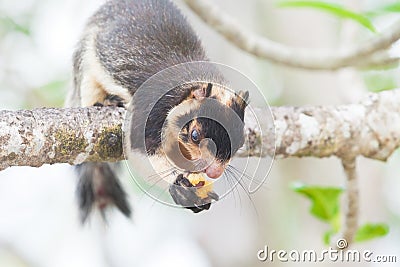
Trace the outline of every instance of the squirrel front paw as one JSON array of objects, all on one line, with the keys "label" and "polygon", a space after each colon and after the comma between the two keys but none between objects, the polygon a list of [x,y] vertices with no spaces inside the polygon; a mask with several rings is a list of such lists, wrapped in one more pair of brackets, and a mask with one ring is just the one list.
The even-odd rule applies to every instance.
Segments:
[{"label": "squirrel front paw", "polygon": [[212,183],[205,180],[202,174],[190,173],[184,178],[183,174],[179,174],[173,184],[170,186],[169,191],[175,203],[193,211],[195,213],[197,213],[210,208],[212,200],[218,201],[219,197],[212,189]]}]

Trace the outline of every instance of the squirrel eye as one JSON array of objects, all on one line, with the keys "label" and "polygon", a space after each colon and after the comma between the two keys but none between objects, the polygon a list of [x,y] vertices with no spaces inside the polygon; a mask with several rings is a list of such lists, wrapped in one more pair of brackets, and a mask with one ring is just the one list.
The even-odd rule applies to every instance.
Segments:
[{"label": "squirrel eye", "polygon": [[196,143],[199,142],[200,136],[197,130],[196,129],[192,130],[191,135],[191,137],[192,141]]}]

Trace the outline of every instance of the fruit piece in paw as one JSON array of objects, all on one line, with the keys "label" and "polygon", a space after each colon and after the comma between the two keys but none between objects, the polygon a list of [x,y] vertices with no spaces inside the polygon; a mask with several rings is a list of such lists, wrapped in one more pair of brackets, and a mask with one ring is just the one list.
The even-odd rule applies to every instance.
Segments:
[{"label": "fruit piece in paw", "polygon": [[196,188],[196,193],[200,198],[204,199],[210,196],[207,194],[210,193],[216,194],[212,191],[213,187],[212,182],[208,181],[205,179],[203,174],[199,173],[190,173],[187,178],[190,182],[192,186]]},{"label": "fruit piece in paw", "polygon": [[212,183],[206,181],[204,177],[200,174],[194,173],[190,173],[187,178],[180,174],[175,181],[169,188],[170,193],[175,203],[191,210],[196,213],[210,208],[212,200],[218,200],[219,198],[217,194],[212,191]]}]

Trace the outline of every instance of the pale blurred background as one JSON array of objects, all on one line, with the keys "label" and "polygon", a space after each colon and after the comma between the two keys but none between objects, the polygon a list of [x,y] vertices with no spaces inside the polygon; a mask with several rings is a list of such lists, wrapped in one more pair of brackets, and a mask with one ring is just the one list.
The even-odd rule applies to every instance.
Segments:
[{"label": "pale blurred background", "polygon": [[[0,173],[0,267],[35,266],[41,267],[66,266],[269,266],[308,266],[308,263],[259,262],[256,253],[266,245],[271,249],[299,250],[314,249],[318,252],[325,248],[322,237],[328,226],[309,215],[310,202],[292,191],[289,186],[295,182],[326,186],[344,186],[344,178],[339,160],[335,158],[325,159],[304,158],[275,161],[265,186],[249,199],[241,188],[203,213],[194,215],[190,212],[161,205],[140,192],[128,176],[123,180],[130,193],[134,211],[132,220],[127,220],[117,212],[110,214],[108,226],[95,219],[83,227],[79,223],[74,195],[75,179],[69,166],[57,165],[38,168],[10,168]],[[86,20],[102,2],[97,0],[68,0],[0,0],[0,109],[14,109],[62,106],[66,92],[71,85],[71,57]],[[311,72],[277,66],[249,55],[232,46],[192,14],[180,1],[176,1],[200,36],[211,59],[234,67],[252,79],[263,91],[272,105],[333,105],[357,101],[367,92],[400,87],[399,69],[358,71],[348,69],[335,72]],[[344,21],[325,13],[308,9],[278,9],[276,0],[251,0],[247,1],[215,0],[216,4],[253,32],[261,34],[273,40],[296,47],[333,49],[367,40],[374,35],[368,30],[351,21]],[[387,263],[383,266],[398,266],[400,258],[400,153],[396,152],[387,163],[363,159],[358,159],[360,178],[360,223],[386,222],[391,230],[385,237],[358,244],[353,247],[360,250],[369,249],[376,254],[397,255],[397,265]],[[365,11],[395,1],[367,0],[336,1],[356,11]],[[400,17],[399,13],[378,17],[372,21],[379,32]],[[326,261],[323,266],[378,266],[378,264],[330,263]]]}]

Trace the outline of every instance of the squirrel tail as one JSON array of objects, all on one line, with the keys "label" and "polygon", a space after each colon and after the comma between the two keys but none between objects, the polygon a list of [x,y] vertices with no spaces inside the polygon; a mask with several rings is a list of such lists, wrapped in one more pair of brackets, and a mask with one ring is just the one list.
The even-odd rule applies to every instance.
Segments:
[{"label": "squirrel tail", "polygon": [[125,216],[130,217],[131,213],[131,209],[128,203],[126,194],[119,182],[112,165],[116,165],[116,163],[94,163],[85,163],[75,166],[76,171],[79,179],[77,189],[77,194],[78,202],[81,214],[81,220],[83,224],[88,218],[93,208],[99,208],[104,219],[105,218],[104,214],[105,208],[111,204],[115,205]]}]

